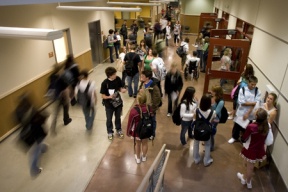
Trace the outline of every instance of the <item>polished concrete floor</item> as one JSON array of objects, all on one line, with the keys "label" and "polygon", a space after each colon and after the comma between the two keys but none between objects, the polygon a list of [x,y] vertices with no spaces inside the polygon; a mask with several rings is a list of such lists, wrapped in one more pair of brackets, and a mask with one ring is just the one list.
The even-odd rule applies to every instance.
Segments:
[{"label": "polished concrete floor", "polygon": [[[157,113],[157,124],[156,137],[153,144],[149,142],[147,161],[138,165],[134,160],[133,140],[127,137],[123,139],[115,137],[112,142],[108,142],[105,123],[105,110],[101,103],[99,91],[101,83],[105,77],[104,71],[107,66],[113,66],[114,64],[103,63],[97,66],[91,74],[89,79],[96,80],[98,99],[95,123],[92,131],[86,131],[84,117],[80,108],[76,106],[70,108],[70,114],[73,120],[68,126],[64,126],[60,115],[57,125],[57,136],[48,135],[45,142],[49,144],[49,149],[42,157],[41,165],[44,171],[35,179],[29,176],[28,154],[21,151],[16,144],[17,131],[0,144],[0,192],[32,192],[36,191],[75,192],[81,191],[94,192],[135,191],[164,143],[171,152],[165,172],[164,191],[172,192],[195,191],[203,192],[214,191],[251,191],[241,184],[235,173],[245,171],[242,159],[239,155],[241,148],[241,143],[228,144],[227,142],[230,137],[233,123],[229,121],[225,124],[219,125],[215,140],[215,150],[211,154],[214,160],[213,165],[204,168],[203,163],[195,165],[192,157],[193,147],[193,140],[189,140],[189,146],[183,147],[180,143],[180,127],[173,124],[171,117],[167,117],[167,98],[163,97],[163,105]],[[252,181],[253,187],[252,191],[266,192],[274,191],[265,168],[256,171]],[[124,133],[126,130],[129,109],[135,101],[126,94],[122,94],[124,105],[122,120],[122,126]],[[164,58],[167,68],[174,61],[180,64],[180,60],[175,51],[176,47],[170,46],[165,52]],[[185,81],[185,86],[195,86],[197,98],[201,98],[204,84],[204,76],[202,72],[198,81]],[[53,105],[46,110],[53,115]],[[225,102],[228,110],[232,108],[231,103]],[[48,128],[52,118],[48,119],[47,126]],[[189,36],[193,43],[195,36]]]}]

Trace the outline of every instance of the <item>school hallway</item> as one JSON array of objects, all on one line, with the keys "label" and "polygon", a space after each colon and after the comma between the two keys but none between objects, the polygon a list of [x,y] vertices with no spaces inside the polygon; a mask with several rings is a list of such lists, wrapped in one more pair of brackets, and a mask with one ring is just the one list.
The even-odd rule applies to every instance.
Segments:
[{"label": "school hallway", "polygon": [[[231,137],[233,121],[229,120],[224,124],[219,124],[215,140],[215,149],[211,154],[214,161],[209,167],[204,167],[202,161],[199,165],[194,164],[192,155],[193,149],[193,140],[189,140],[188,146],[183,147],[180,142],[180,133],[181,127],[173,124],[172,117],[167,117],[167,97],[163,97],[163,105],[157,112],[157,122],[156,137],[153,142],[149,141],[147,161],[137,165],[134,158],[134,140],[125,136],[123,140],[115,136],[111,143],[107,138],[105,109],[101,103],[100,88],[101,83],[106,77],[104,71],[106,67],[116,65],[106,63],[97,65],[89,77],[96,82],[98,99],[96,116],[93,131],[86,131],[84,116],[79,106],[70,107],[70,115],[73,121],[65,127],[62,120],[62,111],[58,119],[56,136],[48,135],[44,142],[49,144],[49,150],[41,157],[41,165],[43,172],[36,178],[31,179],[29,174],[28,155],[19,149],[16,143],[19,130],[0,143],[0,192],[32,192],[37,191],[48,192],[53,191],[58,192],[98,192],[135,191],[141,182],[164,143],[171,151],[164,177],[164,192],[175,192],[196,191],[200,192],[219,191],[240,192],[244,191],[267,192],[274,191],[266,168],[256,169],[252,182],[253,188],[249,190],[241,184],[236,175],[238,171],[244,174],[245,170],[243,160],[239,155],[242,145],[238,142],[231,144],[227,142]],[[129,110],[134,104],[134,98],[130,98],[126,92],[122,96],[124,103],[122,121],[122,130],[126,133]],[[201,73],[198,81],[184,80],[183,92],[187,86],[194,86],[196,90],[196,96],[200,99],[202,95],[204,83],[204,73]],[[181,65],[180,59],[175,52],[176,47],[170,46],[164,52],[164,61],[168,67],[174,61]],[[53,105],[46,110],[51,114],[47,122],[47,129],[50,125],[53,109]],[[193,48],[191,43],[195,41],[195,36],[188,36],[190,40],[190,53]],[[227,101],[225,105],[229,112],[232,108],[232,103]],[[201,144],[199,153],[203,156],[203,148]],[[120,72],[116,73],[121,77]]]}]

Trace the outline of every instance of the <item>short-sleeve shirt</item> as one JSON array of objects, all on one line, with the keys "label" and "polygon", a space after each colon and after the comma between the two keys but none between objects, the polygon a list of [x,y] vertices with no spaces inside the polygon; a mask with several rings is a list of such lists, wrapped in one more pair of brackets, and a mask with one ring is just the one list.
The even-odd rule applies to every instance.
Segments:
[{"label": "short-sleeve shirt", "polygon": [[[118,91],[118,93],[123,86],[124,88],[124,85],[123,85],[121,80],[120,77],[117,76],[116,79],[115,79],[112,81],[108,79],[106,79],[101,83],[101,87],[100,92],[101,94],[105,94],[106,96],[110,96],[109,91],[109,89],[114,93]],[[110,108],[114,108],[110,102],[111,99],[103,99],[105,107]],[[121,107],[123,106],[122,104]]]},{"label": "short-sleeve shirt", "polygon": [[133,73],[135,74],[139,73],[138,64],[140,62],[141,62],[140,56],[136,53],[134,52],[130,52],[126,54],[124,58],[124,61],[127,62],[129,58],[130,59],[132,60],[133,58]]}]

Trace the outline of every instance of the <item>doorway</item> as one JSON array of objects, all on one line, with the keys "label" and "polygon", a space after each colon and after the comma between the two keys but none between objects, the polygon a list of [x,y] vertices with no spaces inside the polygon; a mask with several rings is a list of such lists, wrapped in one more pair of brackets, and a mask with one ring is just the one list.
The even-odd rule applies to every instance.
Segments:
[{"label": "doorway", "polygon": [[[250,46],[250,41],[241,39],[221,39],[212,37],[210,40],[207,63],[204,88],[204,94],[211,90],[212,86],[219,85],[221,80],[224,94],[223,96],[224,100],[232,100],[230,95],[232,90],[236,84],[242,73],[246,64]],[[221,57],[224,51],[221,51],[228,47],[231,48],[232,51],[230,71],[220,71],[221,63]],[[224,79],[224,84],[222,83]]]},{"label": "doorway", "polygon": [[70,33],[70,29],[66,29],[64,30],[63,31],[63,37],[55,40],[53,40],[53,45],[55,56],[56,61],[57,63],[61,63],[65,61],[67,59],[67,55],[72,54],[72,46]]},{"label": "doorway", "polygon": [[91,53],[93,65],[93,67],[95,67],[99,64],[102,63],[103,59],[102,38],[101,40],[101,29],[100,20],[95,21],[90,23],[88,23],[89,31],[90,45],[91,49]]}]

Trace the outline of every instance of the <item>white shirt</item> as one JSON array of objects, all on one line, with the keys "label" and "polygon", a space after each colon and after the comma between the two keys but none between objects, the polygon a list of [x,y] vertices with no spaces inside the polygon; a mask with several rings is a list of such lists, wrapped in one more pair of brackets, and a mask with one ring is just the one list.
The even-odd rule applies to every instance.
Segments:
[{"label": "white shirt", "polygon": [[199,66],[200,58],[199,58],[192,56],[190,55],[191,54],[187,55],[186,65],[189,65],[189,62],[192,61],[197,61],[196,66]]},{"label": "white shirt", "polygon": [[158,65],[164,65],[164,62],[162,58],[158,57],[154,59],[151,64],[151,68],[153,73],[153,77],[159,79],[157,80],[161,80],[161,78],[158,74],[157,71],[155,75],[154,69],[159,70],[157,69],[161,66]]},{"label": "white shirt", "polygon": [[91,99],[91,106],[93,106],[97,103],[95,103],[95,99],[96,99],[94,94],[96,91],[96,86],[95,81],[92,81],[88,79],[82,79],[76,87],[75,89],[75,93],[77,96],[78,91],[84,92],[88,84],[89,81],[90,83],[90,85],[88,91],[88,95],[90,95]]},{"label": "white shirt", "polygon": [[231,61],[230,57],[223,55],[221,59],[221,65],[220,69],[223,70],[228,70],[226,66],[226,63],[227,65],[228,63],[230,68]]},{"label": "white shirt", "polygon": [[118,33],[118,35],[116,35],[118,41],[122,40],[121,39],[121,37]]},{"label": "white shirt", "polygon": [[189,106],[189,110],[187,110],[186,105],[185,103],[182,103],[180,107],[180,117],[182,117],[182,121],[192,121],[197,108],[197,104],[195,103],[191,104],[190,102]]},{"label": "white shirt", "polygon": [[187,53],[189,52],[189,46],[187,42],[183,41],[182,41],[180,45],[181,46],[183,46],[184,52]]},{"label": "white shirt", "polygon": [[121,60],[123,62],[126,54],[123,52],[119,54],[119,57]]}]

